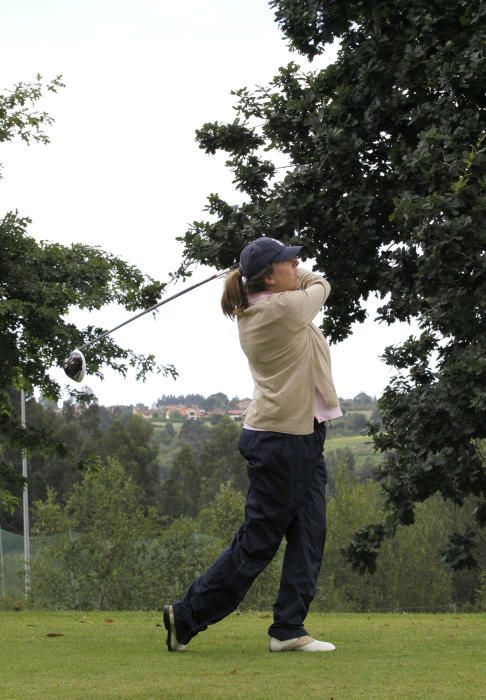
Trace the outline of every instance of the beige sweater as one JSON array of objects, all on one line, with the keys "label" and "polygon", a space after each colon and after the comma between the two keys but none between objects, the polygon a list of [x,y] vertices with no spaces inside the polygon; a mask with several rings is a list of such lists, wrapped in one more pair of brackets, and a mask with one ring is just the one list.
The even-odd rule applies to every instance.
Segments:
[{"label": "beige sweater", "polygon": [[300,435],[313,433],[315,389],[319,391],[328,407],[338,406],[338,400],[332,379],[329,347],[322,333],[312,322],[329,295],[331,289],[329,283],[319,275],[299,268],[300,289],[271,295],[247,309],[238,316],[238,327],[241,346],[247,357],[254,382],[254,398],[248,409],[245,420],[248,425],[258,429]]}]

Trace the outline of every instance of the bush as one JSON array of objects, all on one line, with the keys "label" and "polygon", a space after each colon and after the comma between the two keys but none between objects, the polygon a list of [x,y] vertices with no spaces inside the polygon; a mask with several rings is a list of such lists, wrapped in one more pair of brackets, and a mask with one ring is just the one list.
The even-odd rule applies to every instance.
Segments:
[{"label": "bush", "polygon": [[382,501],[378,485],[373,482],[358,483],[354,481],[345,462],[341,462],[334,469],[335,494],[328,502],[328,535],[323,569],[320,578],[316,605],[317,609],[358,611],[367,610],[422,609],[431,610],[447,607],[452,601],[452,574],[440,559],[440,551],[446,543],[449,525],[449,510],[440,498],[435,498],[417,507],[416,524],[401,528],[394,539],[384,544],[375,575],[362,575],[354,571],[344,561],[340,550],[349,543],[351,535],[369,522],[378,522],[383,518]]},{"label": "bush", "polygon": [[139,580],[143,578],[146,541],[152,533],[155,520],[152,512],[147,516],[140,505],[140,492],[116,460],[109,459],[106,463],[97,462],[90,465],[80,483],[75,486],[65,505],[57,504],[55,491],[49,491],[47,500],[34,503],[35,532],[45,540],[32,562],[32,603],[40,607],[76,609],[116,609],[140,607],[142,602],[137,593]]}]

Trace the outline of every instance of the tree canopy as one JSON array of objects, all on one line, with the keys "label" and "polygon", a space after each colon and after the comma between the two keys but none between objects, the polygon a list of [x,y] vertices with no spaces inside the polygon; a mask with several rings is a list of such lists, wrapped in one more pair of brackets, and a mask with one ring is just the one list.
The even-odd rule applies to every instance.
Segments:
[{"label": "tree canopy", "polygon": [[[233,205],[214,193],[208,197],[207,220],[196,221],[181,238],[185,244],[184,265],[194,260],[224,268],[235,262],[242,247],[256,236],[267,235],[298,245],[333,285],[322,327],[333,343],[348,337],[354,322],[366,319],[365,301],[373,294],[382,300],[377,322],[416,321],[421,331],[399,346],[386,349],[384,359],[396,372],[379,402],[383,420],[374,432],[375,443],[385,456],[378,474],[391,517],[359,532],[346,554],[356,568],[371,571],[384,536],[393,534],[398,523],[412,524],[416,505],[437,492],[460,507],[469,496],[476,500],[476,529],[453,533],[443,555],[453,567],[475,566],[474,543],[486,522],[486,471],[481,445],[486,437],[486,215],[486,4],[484,0],[338,1],[270,0],[278,22],[294,50],[313,60],[333,41],[339,42],[338,58],[325,68],[304,72],[295,61],[280,69],[269,85],[250,90],[245,87],[234,90],[236,118],[230,123],[205,123],[197,132],[198,145],[207,153],[226,152],[236,188],[244,195],[244,202]],[[275,167],[273,153],[284,155],[286,167]]]}]

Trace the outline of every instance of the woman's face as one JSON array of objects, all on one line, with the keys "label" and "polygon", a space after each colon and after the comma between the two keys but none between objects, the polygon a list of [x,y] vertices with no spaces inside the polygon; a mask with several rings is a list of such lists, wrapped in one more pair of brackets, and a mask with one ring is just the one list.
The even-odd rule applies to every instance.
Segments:
[{"label": "woman's face", "polygon": [[296,291],[299,287],[299,281],[297,273],[298,261],[296,257],[290,260],[282,262],[274,262],[272,275],[265,278],[267,290],[275,293],[289,291]]}]

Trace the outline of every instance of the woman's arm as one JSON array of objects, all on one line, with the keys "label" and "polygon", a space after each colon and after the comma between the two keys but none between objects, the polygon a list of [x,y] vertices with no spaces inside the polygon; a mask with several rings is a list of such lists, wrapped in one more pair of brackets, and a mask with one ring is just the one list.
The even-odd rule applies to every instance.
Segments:
[{"label": "woman's arm", "polygon": [[329,282],[316,273],[310,272],[299,267],[297,271],[300,283],[300,290],[285,292],[277,295],[277,302],[281,309],[289,320],[294,320],[299,324],[308,325],[317,314],[324,304],[330,294],[331,288]]},{"label": "woman's arm", "polygon": [[329,282],[325,278],[318,274],[307,270],[301,267],[297,267],[297,273],[299,278],[300,284],[300,289],[306,289],[312,285],[317,284],[324,285],[327,291],[326,293],[325,300],[328,297],[331,289]]}]

